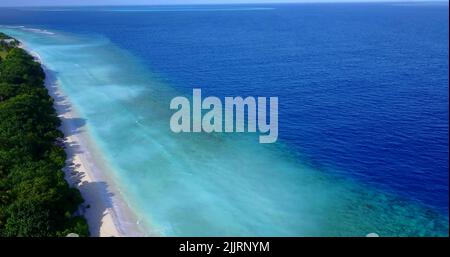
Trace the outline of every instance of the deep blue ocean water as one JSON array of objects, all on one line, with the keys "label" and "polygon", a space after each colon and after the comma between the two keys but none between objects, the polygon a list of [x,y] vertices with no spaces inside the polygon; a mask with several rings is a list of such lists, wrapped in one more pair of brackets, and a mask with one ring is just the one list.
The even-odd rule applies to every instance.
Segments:
[{"label": "deep blue ocean water", "polygon": [[322,4],[155,7],[23,8],[0,9],[0,25],[17,25],[94,36],[100,35],[138,59],[161,82],[170,86],[182,94],[190,95],[193,88],[203,88],[203,95],[226,96],[279,96],[279,141],[303,163],[328,175],[357,183],[374,191],[390,194],[447,216],[449,203],[448,193],[449,176],[449,112],[448,79],[449,75],[448,22],[448,4],[385,4]]}]

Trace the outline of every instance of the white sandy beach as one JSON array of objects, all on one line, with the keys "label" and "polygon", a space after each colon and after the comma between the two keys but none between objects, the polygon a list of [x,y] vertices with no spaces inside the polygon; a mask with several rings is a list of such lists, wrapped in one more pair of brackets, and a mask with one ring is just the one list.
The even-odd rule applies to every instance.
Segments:
[{"label": "white sandy beach", "polygon": [[[89,151],[79,151],[79,147],[87,147],[81,142],[85,141],[82,137],[86,137],[86,131],[80,130],[76,121],[78,117],[67,99],[60,91],[57,84],[57,81],[48,70],[44,69],[46,73],[46,86],[51,96],[55,101],[54,106],[60,119],[62,120],[61,130],[65,135],[65,144],[67,156],[68,156],[65,171],[69,184],[76,187],[80,190],[85,202],[82,207],[82,213],[87,220],[90,230],[92,236],[108,237],[113,236],[122,236],[116,227],[113,219],[112,210],[105,201],[103,193],[97,187],[84,187],[87,183],[99,182],[94,179],[93,173],[92,156],[89,156]],[[101,220],[97,216],[98,212],[102,214]],[[72,132],[77,131],[77,133]]]},{"label": "white sandy beach", "polygon": [[[55,100],[54,106],[62,122],[61,130],[65,135],[65,142],[67,157],[67,165],[65,169],[66,178],[71,185],[79,188],[85,201],[82,208],[82,213],[88,221],[89,227],[91,232],[91,236],[119,236],[121,235],[115,225],[112,214],[113,210],[105,203],[104,194],[99,188],[93,187],[84,187],[87,183],[99,182],[94,179],[93,174],[93,165],[89,165],[92,161],[92,156],[89,156],[89,151],[79,151],[78,148],[82,147],[82,137],[87,132],[82,130],[77,133],[72,132],[78,130],[77,117],[73,110],[67,110],[67,107],[71,108],[70,104],[58,89],[56,82],[47,71],[46,74],[46,85],[49,90],[49,93]],[[98,212],[102,214],[101,220],[97,216]]]},{"label": "white sandy beach", "polygon": [[111,179],[105,179],[107,176],[106,166],[91,140],[86,129],[85,122],[79,115],[60,88],[57,79],[51,71],[46,68],[40,56],[23,45],[20,45],[37,59],[40,63],[46,74],[46,81],[45,83],[50,95],[54,100],[54,107],[58,115],[62,122],[61,129],[65,136],[64,141],[67,157],[66,166],[64,170],[66,178],[70,185],[79,189],[85,202],[80,207],[80,212],[87,220],[91,236],[98,237],[139,236],[144,235],[139,228],[138,220],[128,207],[112,183]]}]

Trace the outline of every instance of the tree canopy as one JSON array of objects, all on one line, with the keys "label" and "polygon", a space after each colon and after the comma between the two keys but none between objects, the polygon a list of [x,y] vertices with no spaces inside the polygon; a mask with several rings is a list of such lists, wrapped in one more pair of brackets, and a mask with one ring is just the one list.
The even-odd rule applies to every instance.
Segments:
[{"label": "tree canopy", "polygon": [[25,51],[17,46],[17,40],[10,40],[6,43],[5,39],[13,39],[4,34],[0,32],[0,49],[4,54],[0,58],[0,236],[65,236],[70,233],[76,233],[86,237],[89,233],[87,223],[83,217],[74,215],[83,200],[79,191],[70,187],[65,179],[62,169],[65,165],[66,155],[64,149],[56,143],[57,139],[63,136],[58,129],[60,122],[53,107],[53,102],[44,85],[45,75],[40,65]]}]

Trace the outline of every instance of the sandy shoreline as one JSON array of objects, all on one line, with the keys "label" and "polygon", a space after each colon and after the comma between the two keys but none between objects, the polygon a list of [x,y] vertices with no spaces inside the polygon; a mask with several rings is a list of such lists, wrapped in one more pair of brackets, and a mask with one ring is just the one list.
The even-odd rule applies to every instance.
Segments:
[{"label": "sandy shoreline", "polygon": [[88,133],[85,120],[81,118],[61,90],[57,79],[51,70],[47,69],[43,61],[39,55],[21,43],[21,47],[34,56],[41,65],[46,75],[45,85],[54,101],[54,107],[62,123],[60,129],[65,134],[64,143],[67,155],[66,166],[64,170],[66,178],[70,185],[79,189],[85,202],[80,207],[79,211],[86,219],[88,223],[91,236],[99,237],[141,236],[145,235],[139,225],[139,221],[122,198],[119,191],[113,184],[113,180],[107,177],[107,165],[99,154]]},{"label": "sandy shoreline", "polygon": [[[114,222],[112,212],[108,205],[102,197],[101,188],[89,187],[86,185],[97,181],[93,177],[92,165],[88,165],[90,157],[88,152],[80,149],[84,145],[81,139],[83,131],[79,131],[79,134],[71,132],[78,130],[78,126],[76,121],[77,117],[72,111],[64,111],[64,107],[68,105],[67,101],[55,101],[55,108],[62,122],[61,129],[65,135],[65,140],[64,140],[66,152],[68,157],[64,171],[69,184],[76,187],[80,190],[85,202],[81,208],[81,212],[87,220],[90,228],[91,236],[122,236]],[[61,99],[60,93],[53,91],[57,86],[49,86],[50,80],[46,79],[47,88],[52,88],[50,95],[55,99]],[[99,213],[103,214],[100,220],[95,216]],[[48,71],[46,77],[49,78]]]}]

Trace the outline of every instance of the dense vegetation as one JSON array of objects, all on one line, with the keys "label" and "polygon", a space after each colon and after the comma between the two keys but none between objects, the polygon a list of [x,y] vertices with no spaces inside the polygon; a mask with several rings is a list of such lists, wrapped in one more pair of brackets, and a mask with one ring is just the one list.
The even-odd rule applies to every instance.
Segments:
[{"label": "dense vegetation", "polygon": [[53,101],[49,96],[44,84],[45,75],[39,63],[35,62],[31,56],[22,49],[17,47],[18,42],[4,34],[0,33],[0,67],[0,236],[65,236],[70,233],[76,233],[80,235],[88,235],[87,223],[83,217],[73,215],[83,200],[78,190],[70,187],[64,178],[63,168],[65,164],[66,156],[64,149],[55,142],[64,135],[58,130],[60,122],[53,107]]}]

